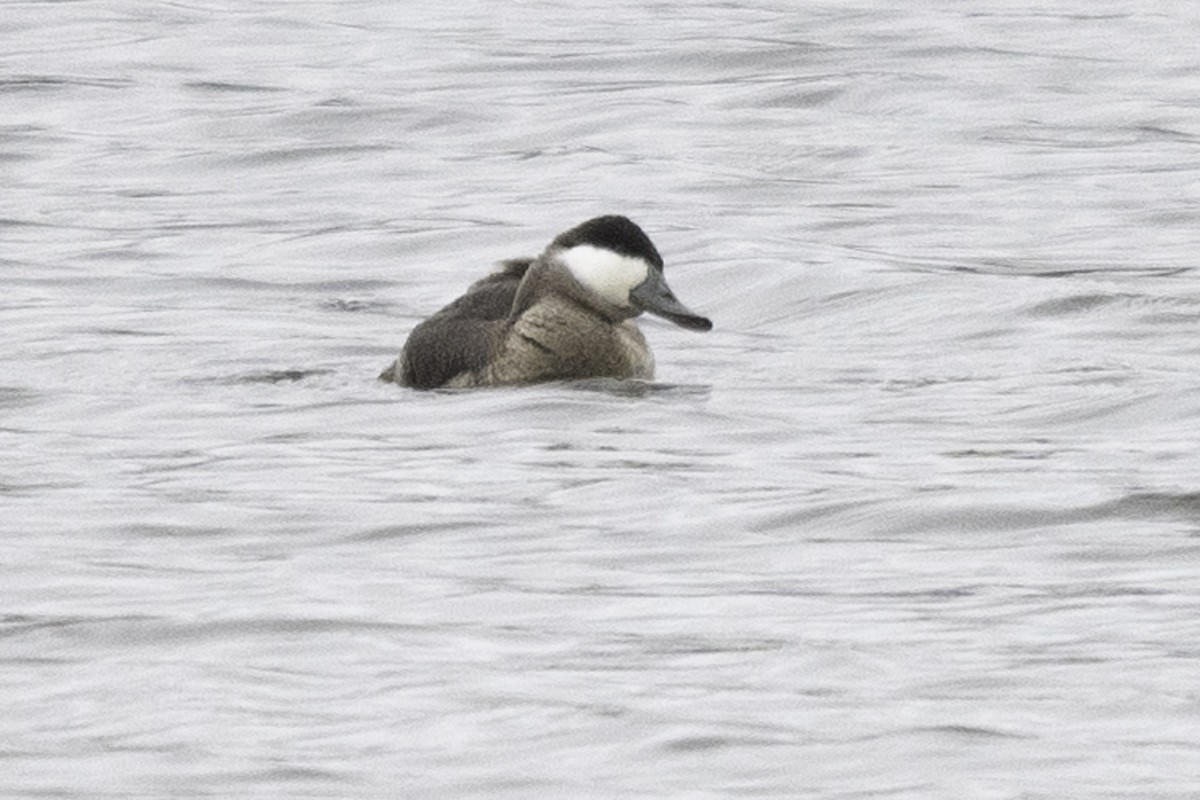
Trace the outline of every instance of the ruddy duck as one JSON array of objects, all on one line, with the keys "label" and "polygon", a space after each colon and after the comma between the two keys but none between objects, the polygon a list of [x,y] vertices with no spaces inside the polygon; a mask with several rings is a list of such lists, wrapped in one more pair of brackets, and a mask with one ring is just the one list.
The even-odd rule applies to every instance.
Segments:
[{"label": "ruddy duck", "polygon": [[709,331],[712,321],[687,309],[675,297],[663,278],[663,260],[648,236],[628,218],[614,215],[594,218],[557,236],[539,257],[504,261],[495,272],[472,284],[466,293],[413,328],[398,358],[379,378],[420,389],[528,384],[547,381],[603,377],[650,380],[654,373],[654,358],[633,318],[646,310],[691,330]]}]

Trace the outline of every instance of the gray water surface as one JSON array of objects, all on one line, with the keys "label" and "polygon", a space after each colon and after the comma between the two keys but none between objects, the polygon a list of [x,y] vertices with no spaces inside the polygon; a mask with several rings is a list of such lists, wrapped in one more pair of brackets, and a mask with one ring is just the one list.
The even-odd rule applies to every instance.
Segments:
[{"label": "gray water surface", "polygon": [[[13,797],[830,798],[1200,798],[1200,48],[1200,14],[1188,3],[1004,2],[418,3],[46,2],[5,2],[0,19],[0,530],[0,795]],[[600,212],[630,215],[656,240],[676,294],[717,326],[699,335],[651,318],[642,325],[659,363],[657,380],[423,394],[374,381],[413,326],[502,258],[536,254],[556,233]]]}]

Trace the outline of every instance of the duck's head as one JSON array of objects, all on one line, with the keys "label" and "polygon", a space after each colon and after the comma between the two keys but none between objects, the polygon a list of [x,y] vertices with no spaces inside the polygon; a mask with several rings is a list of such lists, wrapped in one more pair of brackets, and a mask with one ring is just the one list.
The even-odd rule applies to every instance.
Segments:
[{"label": "duck's head", "polygon": [[644,311],[657,315],[688,329],[706,331],[713,327],[710,320],[691,311],[677,300],[664,278],[662,258],[649,238],[640,227],[624,216],[610,215],[591,219],[559,235],[550,245],[546,253],[560,262],[584,289],[631,317]]}]

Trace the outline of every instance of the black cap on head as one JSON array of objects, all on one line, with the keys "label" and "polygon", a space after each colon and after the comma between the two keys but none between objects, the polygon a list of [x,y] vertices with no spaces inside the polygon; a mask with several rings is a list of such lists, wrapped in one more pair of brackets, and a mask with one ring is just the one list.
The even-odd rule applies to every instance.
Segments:
[{"label": "black cap on head", "polygon": [[658,270],[663,269],[663,260],[651,240],[639,226],[624,216],[616,215],[607,215],[591,219],[557,236],[551,246],[565,248],[586,245],[607,249],[625,256],[643,258]]}]

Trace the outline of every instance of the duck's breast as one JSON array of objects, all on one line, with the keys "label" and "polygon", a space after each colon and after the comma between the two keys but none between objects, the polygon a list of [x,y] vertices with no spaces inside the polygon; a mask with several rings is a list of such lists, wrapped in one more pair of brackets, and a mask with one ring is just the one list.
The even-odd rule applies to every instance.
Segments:
[{"label": "duck's breast", "polygon": [[612,323],[572,301],[552,295],[540,300],[512,322],[494,359],[478,376],[478,384],[496,385],[600,377],[652,379],[654,366],[653,358],[640,331],[632,321]]}]

